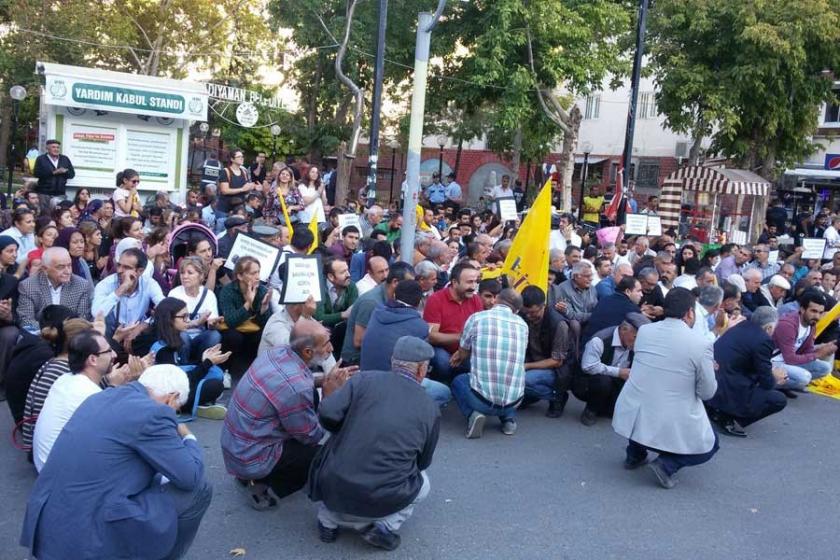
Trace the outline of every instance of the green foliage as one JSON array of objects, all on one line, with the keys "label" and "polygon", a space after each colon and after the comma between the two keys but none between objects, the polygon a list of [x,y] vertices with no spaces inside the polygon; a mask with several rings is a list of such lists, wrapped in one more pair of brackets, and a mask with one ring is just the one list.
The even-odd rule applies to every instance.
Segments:
[{"label": "green foliage", "polygon": [[815,147],[810,138],[816,129],[819,105],[832,98],[831,79],[822,70],[840,70],[840,0],[740,0],[657,0],[652,8],[649,40],[653,73],[658,86],[657,102],[670,127],[680,132],[710,135],[713,141],[712,149],[772,179],[777,165],[790,165],[805,158]]}]

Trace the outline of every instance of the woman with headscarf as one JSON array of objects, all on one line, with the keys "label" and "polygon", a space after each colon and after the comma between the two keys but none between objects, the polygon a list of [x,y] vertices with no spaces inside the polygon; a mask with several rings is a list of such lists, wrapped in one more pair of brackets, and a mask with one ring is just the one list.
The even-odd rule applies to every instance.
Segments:
[{"label": "woman with headscarf", "polygon": [[55,245],[67,249],[70,254],[72,266],[72,273],[86,279],[89,283],[93,284],[93,279],[89,268],[84,258],[85,252],[85,238],[83,233],[74,227],[68,227],[61,230]]},{"label": "woman with headscarf", "polygon": [[0,235],[0,271],[9,274],[17,276],[18,267],[17,260],[19,244],[15,239],[7,235]]}]

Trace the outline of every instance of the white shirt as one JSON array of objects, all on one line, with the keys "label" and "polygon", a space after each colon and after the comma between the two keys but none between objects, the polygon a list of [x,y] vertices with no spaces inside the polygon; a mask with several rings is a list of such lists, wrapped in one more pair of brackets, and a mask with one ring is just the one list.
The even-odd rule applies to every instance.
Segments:
[{"label": "white shirt", "polygon": [[131,215],[123,211],[118,203],[120,201],[128,200],[130,201],[132,197],[131,191],[124,189],[120,187],[116,187],[113,193],[114,209],[114,217],[126,217]]},{"label": "white shirt", "polygon": [[65,374],[58,378],[51,387],[40,414],[37,420],[33,436],[33,457],[36,469],[40,472],[47,460],[53,446],[60,433],[75,411],[88,397],[102,390],[85,375],[81,374]]},{"label": "white shirt", "polygon": [[[314,201],[304,207],[298,214],[299,220],[303,223],[309,225],[314,215],[319,223],[326,222],[322,198],[318,195]],[[311,197],[319,194],[316,188],[307,186],[303,184],[299,184],[298,189],[302,197]]]},{"label": "white shirt", "polygon": [[794,348],[797,352],[799,349],[805,342],[807,340],[810,333],[811,327],[809,326],[805,327],[801,325],[801,320],[798,326],[797,336],[794,344]]},{"label": "white shirt", "polygon": [[59,163],[60,159],[59,157],[53,158],[51,155],[47,154],[49,160],[52,164],[54,168],[58,168]]},{"label": "white shirt", "polygon": [[827,241],[826,246],[824,250],[823,259],[832,259],[834,255],[837,251],[840,244],[840,233],[831,225],[824,232],[823,236]]},{"label": "white shirt", "polygon": [[695,321],[692,330],[702,336],[707,340],[711,342],[714,342],[716,338],[715,334],[709,329],[710,312],[698,302],[695,302]]},{"label": "white shirt", "polygon": [[356,283],[357,290],[359,296],[371,290],[377,286],[377,284],[368,273],[361,279]]},{"label": "white shirt", "polygon": [[51,303],[54,305],[60,305],[61,301],[61,293],[63,285],[60,284],[58,287],[53,287],[51,282],[48,281],[49,290],[50,290]]},{"label": "white shirt", "polygon": [[[188,296],[183,286],[177,286],[169,292],[168,297],[172,297],[180,300],[186,303],[186,311],[191,315],[196,311],[196,307],[201,299],[202,294],[205,288],[201,286],[196,297]],[[200,307],[195,314],[196,318],[205,312],[209,312],[209,318],[212,319],[218,316],[218,305],[216,296],[212,290],[207,290],[206,296],[202,302]],[[188,329],[186,332],[192,336],[199,334],[203,329]]]},{"label": "white shirt", "polygon": [[580,236],[573,232],[569,241],[567,241],[560,230],[551,229],[549,239],[550,249],[558,249],[565,252],[568,243],[580,248],[582,244],[582,240]]}]

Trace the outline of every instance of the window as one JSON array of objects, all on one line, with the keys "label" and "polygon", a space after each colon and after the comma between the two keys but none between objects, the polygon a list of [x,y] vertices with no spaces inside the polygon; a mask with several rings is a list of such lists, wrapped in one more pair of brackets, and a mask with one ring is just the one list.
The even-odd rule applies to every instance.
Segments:
[{"label": "window", "polygon": [[824,123],[840,123],[840,103],[828,103],[826,106],[825,116]]},{"label": "window", "polygon": [[600,105],[601,99],[600,95],[591,95],[586,98],[585,110],[584,119],[595,119],[599,118]]},{"label": "window", "polygon": [[639,101],[637,109],[637,118],[644,119],[649,119],[656,118],[658,115],[656,106],[655,95],[653,92],[642,92],[639,96]]},{"label": "window", "polygon": [[658,160],[651,160],[649,161],[643,160],[639,163],[638,174],[636,177],[636,188],[641,188],[654,189],[658,188],[660,165]]}]

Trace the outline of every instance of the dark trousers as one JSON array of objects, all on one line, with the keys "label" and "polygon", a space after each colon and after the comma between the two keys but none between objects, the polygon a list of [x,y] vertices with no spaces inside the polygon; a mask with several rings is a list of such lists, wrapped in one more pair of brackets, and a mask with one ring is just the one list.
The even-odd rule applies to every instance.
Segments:
[{"label": "dark trousers", "polygon": [[735,419],[743,428],[762,419],[778,412],[785,408],[787,404],[787,398],[780,391],[772,389],[768,390],[755,389],[752,396],[750,409],[757,412],[748,415],[738,414],[732,414],[725,410],[713,409],[720,415]]},{"label": "dark trousers", "polygon": [[184,557],[193,542],[203,517],[211,502],[212,496],[212,488],[209,483],[203,480],[191,491],[186,491],[175,488],[171,483],[164,486],[164,491],[171,496],[178,515],[177,522],[178,527],[176,541],[166,560],[176,560]]},{"label": "dark trousers", "polygon": [[242,333],[229,327],[227,330],[222,331],[222,341],[223,351],[231,351],[232,354],[227,363],[231,377],[238,379],[242,377],[256,357],[259,344],[261,339],[262,331],[251,333]]},{"label": "dark trousers", "polygon": [[12,350],[16,343],[20,332],[16,326],[12,325],[9,325],[0,327],[0,382],[3,382],[3,375],[11,358]]},{"label": "dark trousers", "polygon": [[310,466],[320,447],[316,445],[312,446],[302,444],[296,440],[291,439],[284,442],[280,459],[271,472],[266,478],[256,481],[269,485],[278,498],[282,498],[292,494],[304,487],[307,482]]},{"label": "dark trousers", "polygon": [[625,382],[621,378],[604,375],[591,375],[580,373],[575,378],[572,384],[572,391],[575,397],[586,403],[588,408],[600,416],[612,416],[617,399]]},{"label": "dark trousers", "polygon": [[705,453],[697,454],[678,454],[659,450],[645,446],[630,439],[626,450],[628,462],[637,462],[644,459],[649,451],[659,454],[659,461],[668,475],[672,475],[684,467],[699,465],[709,461],[719,449],[717,434],[715,432],[715,439],[714,444],[711,450]]}]

